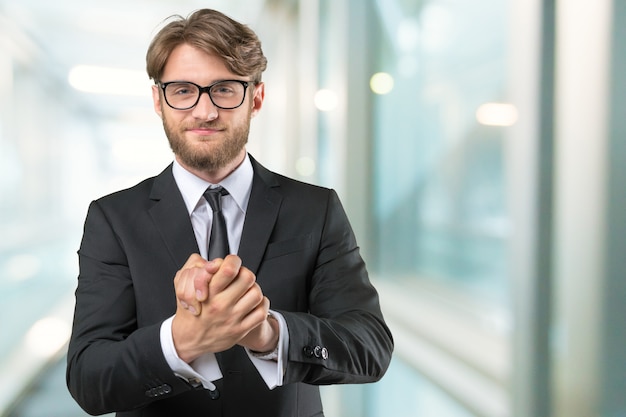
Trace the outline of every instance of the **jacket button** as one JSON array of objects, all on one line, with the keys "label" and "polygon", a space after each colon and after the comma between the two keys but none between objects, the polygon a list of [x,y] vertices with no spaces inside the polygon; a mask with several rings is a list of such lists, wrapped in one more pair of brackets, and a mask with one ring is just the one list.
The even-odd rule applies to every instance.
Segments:
[{"label": "jacket button", "polygon": [[316,358],[321,358],[325,360],[328,358],[328,351],[325,347],[323,348],[320,346],[316,346],[314,349],[314,354]]},{"label": "jacket button", "polygon": [[303,349],[304,355],[308,357],[313,357],[314,355],[314,349],[310,346],[305,346]]},{"label": "jacket button", "polygon": [[314,350],[314,354],[316,358],[321,358],[321,354],[322,348],[319,346],[315,346]]},{"label": "jacket button", "polygon": [[220,393],[218,389],[216,387],[213,391],[209,390],[209,396],[212,400],[216,400],[219,399],[220,395]]},{"label": "jacket button", "polygon": [[171,393],[172,391],[172,387],[167,384],[163,384],[163,385],[156,387],[154,387],[146,391],[145,394],[148,397],[153,398]]}]

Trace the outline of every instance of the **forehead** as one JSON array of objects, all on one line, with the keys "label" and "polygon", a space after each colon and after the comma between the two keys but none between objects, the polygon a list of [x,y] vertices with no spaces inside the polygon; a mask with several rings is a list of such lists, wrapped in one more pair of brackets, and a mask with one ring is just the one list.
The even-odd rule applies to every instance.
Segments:
[{"label": "forehead", "polygon": [[165,82],[179,80],[191,81],[201,85],[205,85],[221,79],[226,79],[239,78],[227,69],[222,59],[215,55],[209,54],[197,48],[187,44],[181,44],[174,49],[169,56],[163,71],[162,81]]}]

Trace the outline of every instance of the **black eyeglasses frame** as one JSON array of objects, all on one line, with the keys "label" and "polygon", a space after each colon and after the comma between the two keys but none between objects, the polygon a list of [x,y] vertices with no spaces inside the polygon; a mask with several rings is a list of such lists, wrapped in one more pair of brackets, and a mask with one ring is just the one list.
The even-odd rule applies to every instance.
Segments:
[{"label": "black eyeglasses frame", "polygon": [[[245,100],[247,89],[251,82],[242,80],[219,80],[207,86],[203,87],[195,83],[188,81],[173,81],[164,83],[160,82],[157,83],[161,89],[166,103],[170,108],[177,110],[187,110],[191,109],[197,105],[203,93],[207,93],[214,106],[220,109],[229,110],[235,109],[241,106]],[[231,107],[224,107],[216,104],[210,92],[212,87],[225,82],[235,82],[239,83],[244,87],[244,91],[241,102],[237,106]],[[182,108],[172,106],[167,99],[165,91],[168,85],[176,84],[178,83],[182,83],[194,85],[198,88],[198,95],[196,100],[193,105]]]}]

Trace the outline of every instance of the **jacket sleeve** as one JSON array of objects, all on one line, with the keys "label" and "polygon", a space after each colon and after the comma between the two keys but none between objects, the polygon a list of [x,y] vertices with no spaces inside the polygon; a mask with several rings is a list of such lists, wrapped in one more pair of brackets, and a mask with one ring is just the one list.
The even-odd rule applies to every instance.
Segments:
[{"label": "jacket sleeve", "polygon": [[73,331],[68,349],[67,380],[68,388],[74,398],[83,409],[91,414],[102,414],[107,412],[133,409],[153,401],[193,389],[173,374],[162,353],[159,335],[161,322],[138,328],[134,287],[127,258],[122,243],[98,202],[93,202],[89,208],[79,254],[80,271],[77,288]]},{"label": "jacket sleeve", "polygon": [[308,303],[309,312],[280,312],[284,315],[289,331],[289,345],[288,358],[284,382],[303,382],[315,385],[376,382],[383,376],[389,365],[393,349],[393,339],[381,312],[377,292],[370,282],[366,268],[347,217],[335,192],[330,190],[322,234],[320,239],[317,259],[310,283]]}]

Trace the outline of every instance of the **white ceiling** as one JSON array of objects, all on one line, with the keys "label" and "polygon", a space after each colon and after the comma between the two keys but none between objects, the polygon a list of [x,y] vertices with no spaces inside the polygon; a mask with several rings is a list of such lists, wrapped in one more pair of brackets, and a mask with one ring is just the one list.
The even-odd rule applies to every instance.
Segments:
[{"label": "white ceiling", "polygon": [[[174,14],[186,15],[199,8],[206,7],[215,8],[244,23],[253,24],[264,6],[264,0],[58,0],[0,0],[0,47],[12,47],[16,56],[25,61],[31,60],[36,61],[35,65],[45,65],[48,73],[57,80],[66,81],[70,69],[76,65],[83,64],[145,71],[145,53],[151,38],[163,20]],[[104,106],[109,99],[101,97],[86,98],[96,105],[99,101]]]},{"label": "white ceiling", "polygon": [[186,15],[200,7],[213,7],[237,19],[247,21],[254,20],[263,4],[262,0],[211,0],[207,1],[193,0],[59,0],[55,1],[43,0],[0,0],[0,11],[34,38],[38,44],[67,64],[93,63],[123,66],[142,66],[146,47],[157,26],[166,18],[173,14]]}]

